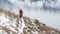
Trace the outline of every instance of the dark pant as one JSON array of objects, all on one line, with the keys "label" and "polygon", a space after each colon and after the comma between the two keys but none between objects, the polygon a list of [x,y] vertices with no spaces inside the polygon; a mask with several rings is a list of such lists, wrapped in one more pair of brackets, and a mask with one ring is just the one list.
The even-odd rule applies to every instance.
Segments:
[{"label": "dark pant", "polygon": [[20,19],[23,15],[24,14],[20,14]]}]

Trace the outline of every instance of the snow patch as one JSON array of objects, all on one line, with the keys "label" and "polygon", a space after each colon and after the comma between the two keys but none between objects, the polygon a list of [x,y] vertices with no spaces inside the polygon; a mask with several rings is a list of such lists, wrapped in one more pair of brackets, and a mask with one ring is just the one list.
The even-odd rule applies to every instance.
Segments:
[{"label": "snow patch", "polygon": [[[15,30],[16,26],[16,22],[17,24],[16,20],[18,19],[10,17],[5,14],[0,12],[0,26],[8,28],[12,31],[18,33],[19,34],[23,33],[23,29],[25,26],[23,18],[20,20],[19,19],[18,30]],[[11,31],[10,33],[12,34]]]},{"label": "snow patch", "polygon": [[3,30],[0,29],[0,34],[9,34]]}]

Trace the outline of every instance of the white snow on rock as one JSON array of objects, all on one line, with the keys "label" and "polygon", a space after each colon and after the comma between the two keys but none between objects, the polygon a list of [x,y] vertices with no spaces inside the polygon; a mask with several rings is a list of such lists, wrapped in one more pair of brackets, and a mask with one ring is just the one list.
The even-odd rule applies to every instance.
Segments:
[{"label": "white snow on rock", "polygon": [[9,34],[3,30],[0,29],[0,34]]},{"label": "white snow on rock", "polygon": [[[16,22],[16,18],[11,18],[11,17],[9,17],[8,15],[4,14],[4,13],[0,12],[0,25],[1,27],[5,27],[8,28],[14,32],[16,32],[16,33],[21,34],[23,32],[23,29],[25,27],[25,24],[24,24],[23,18],[21,19],[22,23],[19,21],[19,25],[18,28],[17,28],[18,30],[16,30],[16,23],[18,23]],[[12,34],[10,33],[10,34]],[[11,32],[11,31],[10,31]]]}]

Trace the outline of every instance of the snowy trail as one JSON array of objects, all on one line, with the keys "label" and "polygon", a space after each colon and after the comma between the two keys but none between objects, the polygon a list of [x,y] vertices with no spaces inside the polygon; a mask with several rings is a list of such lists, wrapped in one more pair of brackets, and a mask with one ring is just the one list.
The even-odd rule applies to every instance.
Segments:
[{"label": "snowy trail", "polygon": [[21,31],[17,34],[21,34],[22,33],[23,34],[23,30],[25,26],[24,21],[23,17],[22,19],[21,17],[19,24],[20,22],[19,27],[22,28],[18,30]]},{"label": "snowy trail", "polygon": [[22,30],[25,26],[24,19],[22,17]]}]

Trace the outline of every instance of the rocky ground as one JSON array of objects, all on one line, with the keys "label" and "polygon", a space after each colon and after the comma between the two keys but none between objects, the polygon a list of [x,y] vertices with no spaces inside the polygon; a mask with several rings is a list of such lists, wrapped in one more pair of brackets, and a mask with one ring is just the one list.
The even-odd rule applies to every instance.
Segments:
[{"label": "rocky ground", "polygon": [[60,31],[57,29],[49,27],[45,24],[41,23],[40,21],[36,19],[32,19],[28,17],[24,16],[23,18],[19,18],[19,16],[7,10],[5,10],[1,8],[0,9],[0,34],[60,34]]}]

